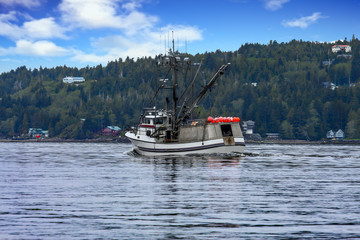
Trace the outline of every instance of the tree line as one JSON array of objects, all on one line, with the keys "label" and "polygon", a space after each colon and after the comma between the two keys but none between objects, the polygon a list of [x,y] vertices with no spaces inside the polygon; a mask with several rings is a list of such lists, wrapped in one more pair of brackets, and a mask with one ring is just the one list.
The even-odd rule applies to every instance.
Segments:
[{"label": "tree line", "polygon": [[[330,50],[334,43],[323,43],[294,40],[287,43],[272,41],[268,44],[244,44],[236,51],[223,52],[219,50],[195,55],[183,54],[194,62],[204,61],[195,90],[200,90],[202,85],[223,63],[232,63],[227,71],[217,82],[215,87],[203,100],[196,110],[196,117],[217,116],[237,116],[244,120],[254,120],[256,125],[254,131],[263,135],[270,132],[280,133],[284,139],[302,139],[317,140],[325,138],[327,131],[343,129],[349,139],[360,139],[360,41],[353,36],[351,40],[334,44],[347,44],[352,47],[351,53],[334,53]],[[111,61],[105,66],[86,67],[81,69],[62,66],[51,68],[28,69],[24,66],[0,75],[0,137],[6,138],[16,136],[26,135],[29,127],[47,129],[51,137],[82,139],[93,137],[108,125],[117,125],[124,128],[138,123],[143,107],[147,107],[159,85],[157,81],[156,59],[149,57],[135,59],[129,58]],[[77,85],[63,83],[62,79],[67,76],[80,76],[86,79],[85,83]],[[183,88],[186,82],[179,82],[179,87]],[[332,88],[328,87],[329,83],[334,83]],[[160,97],[159,104],[164,101]]]}]

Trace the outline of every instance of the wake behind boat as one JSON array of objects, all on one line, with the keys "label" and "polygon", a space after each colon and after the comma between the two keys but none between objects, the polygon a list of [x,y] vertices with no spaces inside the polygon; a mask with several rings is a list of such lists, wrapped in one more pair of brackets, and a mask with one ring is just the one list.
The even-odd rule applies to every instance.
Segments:
[{"label": "wake behind boat", "polygon": [[[192,64],[189,58],[177,56],[174,50],[164,56],[160,55],[157,62],[158,68],[162,68],[165,73],[165,77],[160,78],[161,85],[157,90],[154,98],[157,99],[159,91],[163,89],[170,89],[172,93],[172,107],[169,109],[170,100],[166,97],[166,109],[160,109],[156,107],[145,109],[145,113],[141,117],[140,124],[124,134],[132,143],[134,147],[134,151],[142,155],[148,156],[169,155],[181,155],[192,154],[215,153],[225,154],[232,153],[243,153],[245,147],[244,138],[241,131],[239,118],[234,117],[223,118],[223,117],[194,120],[189,120],[197,104],[220,76],[224,74],[230,63],[222,65],[196,96],[192,96],[195,81],[200,69],[201,64]],[[182,94],[178,96],[178,75],[182,72],[185,77],[192,66],[198,66],[196,73]],[[168,82],[171,82],[171,86],[168,86]],[[183,78],[184,84],[187,79]]]}]

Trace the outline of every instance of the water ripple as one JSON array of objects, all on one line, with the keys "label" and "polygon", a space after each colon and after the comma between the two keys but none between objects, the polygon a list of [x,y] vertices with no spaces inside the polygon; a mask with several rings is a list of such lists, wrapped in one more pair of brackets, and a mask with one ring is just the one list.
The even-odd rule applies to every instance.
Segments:
[{"label": "water ripple", "polygon": [[360,149],[353,146],[295,145],[247,145],[245,155],[196,155],[181,157],[146,158],[134,154],[130,144],[66,143],[0,143],[0,239],[60,239],[112,239],[256,239],[353,239],[360,238],[360,209],[358,205],[360,198]]}]

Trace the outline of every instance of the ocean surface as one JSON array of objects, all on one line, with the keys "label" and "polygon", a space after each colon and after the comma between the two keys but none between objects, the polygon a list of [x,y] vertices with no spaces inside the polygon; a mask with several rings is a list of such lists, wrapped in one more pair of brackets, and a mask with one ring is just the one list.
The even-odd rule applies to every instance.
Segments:
[{"label": "ocean surface", "polygon": [[360,146],[332,145],[247,145],[244,156],[219,156],[215,155],[182,157],[147,158],[134,155],[130,144],[88,143],[0,143],[0,239],[360,239]]}]

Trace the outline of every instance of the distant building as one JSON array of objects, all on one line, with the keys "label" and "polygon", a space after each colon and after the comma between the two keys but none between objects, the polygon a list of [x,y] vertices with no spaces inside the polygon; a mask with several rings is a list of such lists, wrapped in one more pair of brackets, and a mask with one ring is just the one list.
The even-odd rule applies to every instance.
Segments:
[{"label": "distant building", "polygon": [[341,57],[349,60],[350,58],[351,60],[352,56],[351,54],[341,54],[336,56],[338,57],[336,58],[340,58]]},{"label": "distant building", "polygon": [[102,134],[105,135],[110,136],[114,136],[119,135],[119,134],[121,130],[121,128],[117,126],[107,126],[106,128],[102,130]]},{"label": "distant building", "polygon": [[343,130],[339,129],[339,130],[335,132],[332,130],[328,131],[326,135],[327,139],[330,140],[341,140],[345,138],[345,132],[344,134]]},{"label": "distant building", "polygon": [[335,45],[333,46],[332,47],[332,52],[335,53],[339,52],[340,51],[351,52],[351,46],[347,45]]},{"label": "distant building", "polygon": [[255,125],[255,122],[251,120],[247,121],[244,121],[242,125],[242,126],[244,133],[249,135],[253,134],[253,129]]},{"label": "distant building", "polygon": [[331,130],[329,131],[328,131],[326,135],[327,139],[334,139],[335,137],[335,135],[333,131]]},{"label": "distant building", "polygon": [[269,139],[281,139],[280,134],[278,133],[266,133],[266,138]]},{"label": "distant building", "polygon": [[29,128],[28,133],[29,137],[34,138],[45,137],[49,137],[48,131],[47,130],[43,130],[40,128]]},{"label": "distant building", "polygon": [[340,129],[335,133],[335,137],[337,140],[341,140],[345,138],[345,133]]},{"label": "distant building", "polygon": [[333,62],[333,60],[325,60],[327,61],[322,61],[322,65],[326,66],[330,66]]},{"label": "distant building", "polygon": [[65,77],[64,79],[63,77],[63,82],[66,83],[70,84],[73,83],[81,83],[85,82],[85,79],[82,77]]},{"label": "distant building", "polygon": [[334,84],[335,83],[329,82],[323,82],[324,87],[327,88],[331,88],[329,89],[334,90],[339,87]]}]

